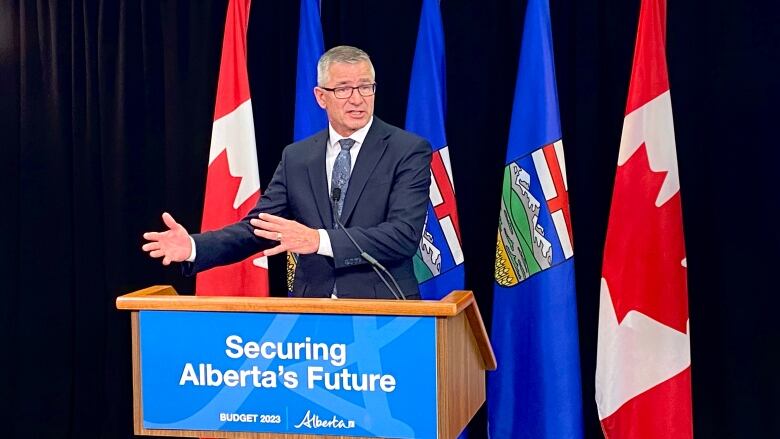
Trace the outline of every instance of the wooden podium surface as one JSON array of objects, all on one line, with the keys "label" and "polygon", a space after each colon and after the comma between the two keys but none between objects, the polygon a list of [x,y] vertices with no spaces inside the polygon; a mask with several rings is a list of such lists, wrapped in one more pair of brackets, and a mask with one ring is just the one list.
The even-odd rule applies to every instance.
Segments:
[{"label": "wooden podium surface", "polygon": [[117,298],[116,305],[119,310],[131,311],[133,364],[134,422],[135,433],[140,435],[236,438],[353,438],[357,436],[331,436],[300,434],[147,429],[143,427],[143,411],[141,393],[141,371],[138,311],[154,310],[161,311],[234,312],[243,313],[370,315],[436,317],[436,345],[438,393],[438,438],[456,438],[485,400],[485,370],[496,370],[496,360],[473,293],[469,291],[454,291],[439,301],[423,300],[419,301],[259,297],[197,296],[179,296],[172,286],[152,286]]}]

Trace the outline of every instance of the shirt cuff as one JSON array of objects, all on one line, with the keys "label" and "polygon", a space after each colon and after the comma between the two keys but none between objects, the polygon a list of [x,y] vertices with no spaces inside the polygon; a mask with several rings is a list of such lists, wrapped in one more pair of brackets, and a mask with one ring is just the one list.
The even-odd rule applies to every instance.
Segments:
[{"label": "shirt cuff", "polygon": [[[333,257],[333,252],[331,242],[328,234],[326,230],[322,229],[318,229],[319,237],[319,246],[317,252],[317,254],[330,257]],[[193,255],[194,253],[194,244],[193,246]]]},{"label": "shirt cuff", "polygon": [[194,262],[194,261],[196,257],[196,247],[194,239],[190,235],[189,237],[191,244],[191,253],[189,257],[184,261],[188,262]]}]

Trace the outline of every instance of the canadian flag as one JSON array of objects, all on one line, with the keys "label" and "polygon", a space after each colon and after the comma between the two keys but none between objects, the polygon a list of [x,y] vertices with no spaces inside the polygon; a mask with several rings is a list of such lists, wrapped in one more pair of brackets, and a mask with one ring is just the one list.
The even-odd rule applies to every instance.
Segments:
[{"label": "canadian flag", "polygon": [[665,50],[666,0],[642,0],[632,72],[604,253],[601,285],[596,380],[596,401],[604,435],[609,439],[638,438],[689,438],[693,437],[690,369],[691,365],[687,292],[687,274],[675,140]]},{"label": "canadian flag", "polygon": [[[255,206],[260,196],[260,186],[252,109],[247,69],[247,30],[251,0],[230,0],[228,4],[216,99],[201,231],[215,230],[240,220]],[[256,258],[217,268],[198,274],[196,284],[196,295],[268,296],[268,259],[261,254]]]}]

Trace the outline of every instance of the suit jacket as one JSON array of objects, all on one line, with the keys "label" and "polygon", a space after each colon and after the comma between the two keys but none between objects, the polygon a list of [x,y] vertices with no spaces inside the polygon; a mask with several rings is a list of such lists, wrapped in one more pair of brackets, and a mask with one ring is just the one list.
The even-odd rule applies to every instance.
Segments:
[{"label": "suit jacket", "polygon": [[[333,249],[333,258],[316,254],[300,255],[296,270],[292,296],[303,297],[329,297],[336,282],[339,298],[394,298],[391,293],[349,240],[344,231],[335,228],[328,186],[325,162],[328,133],[326,129],[310,137],[287,146],[271,181],[254,209],[241,221],[216,231],[193,235],[197,250],[194,262],[185,264],[184,272],[190,274],[241,260],[278,243],[255,236],[249,220],[264,212],[295,220],[313,229],[326,229]],[[383,264],[393,276],[407,297],[419,294],[412,261],[422,235],[429,197],[431,149],[430,144],[422,138],[386,123],[375,116],[352,171],[340,219],[363,250]]]}]

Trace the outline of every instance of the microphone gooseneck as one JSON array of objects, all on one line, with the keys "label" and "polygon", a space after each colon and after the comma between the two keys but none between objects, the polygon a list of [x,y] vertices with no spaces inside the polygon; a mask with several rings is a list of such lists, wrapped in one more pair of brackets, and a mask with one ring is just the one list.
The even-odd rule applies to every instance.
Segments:
[{"label": "microphone gooseneck", "polygon": [[[397,282],[389,271],[379,262],[373,257],[364,251],[341,222],[336,207],[341,197],[341,188],[333,187],[331,196],[333,216],[338,227],[342,229],[351,242],[360,253],[361,257],[370,264],[372,268],[380,279],[397,300],[406,300],[405,296]],[[382,274],[383,272],[392,282],[396,289],[391,286]]]}]

